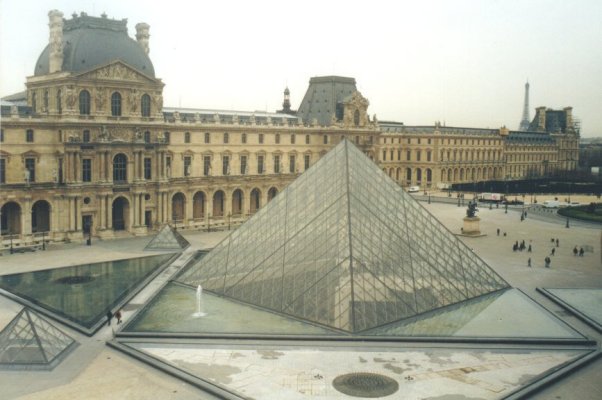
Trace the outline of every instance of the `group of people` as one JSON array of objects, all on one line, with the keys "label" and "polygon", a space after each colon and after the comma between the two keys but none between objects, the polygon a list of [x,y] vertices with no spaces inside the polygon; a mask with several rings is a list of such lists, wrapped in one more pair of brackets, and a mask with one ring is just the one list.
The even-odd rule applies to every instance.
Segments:
[{"label": "group of people", "polygon": [[513,250],[514,252],[518,251],[522,251],[526,249],[527,249],[527,252],[532,252],[532,247],[530,243],[527,248],[524,240],[523,239],[519,245],[519,242],[517,240],[513,246]]},{"label": "group of people", "polygon": [[120,309],[119,309],[113,314],[109,308],[107,311],[106,318],[107,316],[107,326],[110,326],[112,318],[115,317],[117,320],[117,324],[121,324],[122,322],[122,313]]},{"label": "group of people", "polygon": [[575,256],[579,255],[580,256],[584,256],[584,250],[582,246],[578,251],[577,246],[575,246],[573,250],[574,257]]}]

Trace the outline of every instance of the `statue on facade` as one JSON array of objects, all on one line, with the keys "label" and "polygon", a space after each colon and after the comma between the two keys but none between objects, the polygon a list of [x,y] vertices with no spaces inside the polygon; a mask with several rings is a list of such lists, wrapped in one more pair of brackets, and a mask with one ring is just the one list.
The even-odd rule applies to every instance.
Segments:
[{"label": "statue on facade", "polygon": [[102,125],[101,130],[98,137],[98,140],[102,142],[105,142],[109,140],[109,133],[107,128],[106,125]]},{"label": "statue on facade", "polygon": [[473,201],[469,201],[468,206],[466,213],[468,218],[470,218],[475,217],[476,213],[477,212],[478,212],[477,204],[476,200],[471,200]]},{"label": "statue on facade", "polygon": [[97,89],[95,94],[95,98],[96,106],[97,111],[102,111],[104,106],[105,98],[104,90],[100,89]]}]

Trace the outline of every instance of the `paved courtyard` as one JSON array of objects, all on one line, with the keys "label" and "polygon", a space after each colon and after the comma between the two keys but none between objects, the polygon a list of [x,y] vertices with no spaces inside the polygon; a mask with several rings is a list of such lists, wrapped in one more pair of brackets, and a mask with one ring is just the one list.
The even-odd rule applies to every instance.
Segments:
[{"label": "paved courtyard", "polygon": [[[536,291],[536,287],[559,288],[602,288],[601,228],[590,224],[573,222],[566,229],[566,220],[550,213],[530,211],[522,223],[520,217],[522,209],[510,209],[506,214],[503,208],[481,208],[478,214],[481,220],[482,237],[465,237],[461,239],[513,286],[519,288],[564,321],[591,339],[602,342],[602,335]],[[114,323],[111,327],[105,326],[91,338],[65,327],[59,327],[81,344],[53,371],[0,371],[0,383],[2,398],[37,399],[114,399],[118,398],[137,399],[157,398],[166,399],[208,399],[215,398],[196,388],[133,359],[106,346],[105,342],[113,338],[116,327]],[[146,255],[143,249],[151,238],[128,238],[111,241],[94,241],[90,247],[80,244],[53,245],[46,251],[0,256],[0,274],[6,274]],[[602,361],[598,360],[577,371],[536,395],[535,399],[602,399],[602,382],[598,377],[602,371]],[[126,305],[124,315],[125,321],[166,281],[172,276],[195,250],[214,247],[228,232],[207,233],[180,231],[193,244],[175,265],[169,267]],[[454,204],[430,203],[421,203],[451,231],[459,234],[466,208]],[[0,328],[5,326],[20,310],[21,306],[0,295]],[[523,241],[532,247],[532,252],[512,250],[512,244]],[[583,257],[574,256],[572,250],[576,246],[594,250],[585,252]],[[544,268],[544,259],[548,255],[551,259],[551,268]],[[192,353],[189,357],[201,359],[207,355]],[[287,359],[289,367],[294,368],[293,361]],[[558,238],[559,246],[550,241]],[[532,268],[527,266],[530,257]]]}]

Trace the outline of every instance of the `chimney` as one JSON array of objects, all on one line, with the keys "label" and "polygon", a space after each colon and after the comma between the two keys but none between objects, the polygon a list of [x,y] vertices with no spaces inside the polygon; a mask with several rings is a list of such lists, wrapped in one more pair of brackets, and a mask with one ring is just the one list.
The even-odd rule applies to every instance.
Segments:
[{"label": "chimney", "polygon": [[49,73],[59,72],[62,70],[63,58],[63,13],[57,10],[52,10],[48,13],[49,19],[49,29],[50,33],[49,42],[49,47],[50,51],[49,56]]},{"label": "chimney", "polygon": [[538,120],[538,124],[537,129],[540,131],[546,131],[546,107],[539,107],[536,109],[536,113]]},{"label": "chimney", "polygon": [[137,33],[136,34],[136,38],[140,46],[141,46],[147,55],[149,52],[149,30],[150,26],[147,24],[143,22],[136,24],[135,28],[136,28]]}]

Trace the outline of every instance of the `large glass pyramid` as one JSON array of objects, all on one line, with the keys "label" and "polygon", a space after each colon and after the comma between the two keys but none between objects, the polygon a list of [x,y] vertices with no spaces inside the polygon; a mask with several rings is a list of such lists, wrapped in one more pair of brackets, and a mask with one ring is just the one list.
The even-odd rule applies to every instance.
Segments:
[{"label": "large glass pyramid", "polygon": [[25,308],[0,332],[0,364],[12,366],[19,365],[25,366],[38,365],[52,365],[59,357],[76,344],[75,340],[57,328],[33,311]]},{"label": "large glass pyramid", "polygon": [[202,259],[183,273],[178,280],[237,300],[344,331],[356,333],[506,288],[508,284],[383,172],[350,142],[344,140]]},{"label": "large glass pyramid", "polygon": [[178,232],[167,223],[150,241],[145,248],[145,250],[182,250],[190,246],[190,243]]}]

